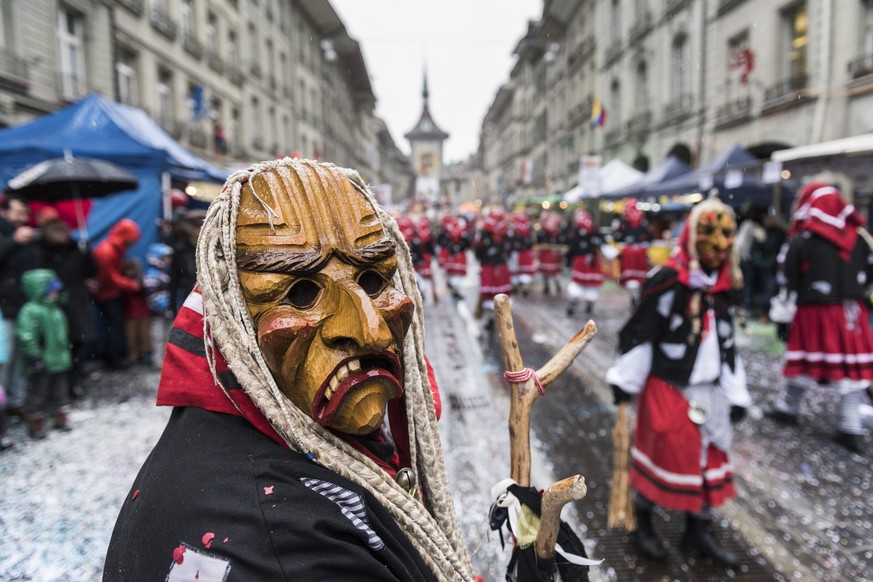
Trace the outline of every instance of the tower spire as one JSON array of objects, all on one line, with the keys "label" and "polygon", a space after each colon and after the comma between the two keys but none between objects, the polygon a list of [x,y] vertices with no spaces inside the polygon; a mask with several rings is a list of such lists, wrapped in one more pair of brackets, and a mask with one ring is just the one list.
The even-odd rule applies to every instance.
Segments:
[{"label": "tower spire", "polygon": [[428,107],[428,103],[429,95],[427,75],[427,69],[425,65],[423,76],[423,87],[422,91],[423,103],[425,109],[429,108]]}]

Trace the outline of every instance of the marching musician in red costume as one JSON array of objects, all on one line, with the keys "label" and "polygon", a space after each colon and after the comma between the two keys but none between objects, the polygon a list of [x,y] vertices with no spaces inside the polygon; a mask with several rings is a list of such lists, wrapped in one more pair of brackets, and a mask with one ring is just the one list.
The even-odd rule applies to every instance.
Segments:
[{"label": "marching musician in red costume", "polygon": [[620,282],[629,292],[631,296],[632,306],[636,307],[639,297],[639,289],[645,281],[649,266],[647,251],[649,242],[653,239],[651,231],[643,213],[638,207],[636,199],[632,198],[626,201],[614,238],[621,246],[620,263],[621,267],[620,276]]},{"label": "marching musician in red costume", "polygon": [[533,248],[534,239],[531,224],[526,214],[522,212],[515,212],[511,218],[511,241],[513,252],[511,276],[513,287],[519,289],[526,297],[530,285],[537,270],[535,254]]},{"label": "marching musician in red costume", "polygon": [[562,263],[564,251],[564,242],[561,230],[561,220],[557,214],[547,211],[540,216],[540,228],[536,236],[537,258],[540,272],[543,278],[543,288],[544,294],[549,295],[553,293],[557,295],[560,289],[559,277],[563,269]]},{"label": "marching musician in red costume", "polygon": [[505,211],[499,208],[492,208],[486,215],[481,228],[474,242],[474,250],[481,267],[480,278],[480,292],[479,296],[480,308],[493,311],[493,300],[494,296],[501,293],[510,294],[512,290],[508,262],[511,251],[510,241],[508,237],[508,220]]},{"label": "marching musician in red costume", "polygon": [[595,228],[591,215],[583,209],[579,209],[574,213],[572,222],[567,231],[567,259],[571,267],[571,279],[567,289],[568,302],[567,311],[567,316],[574,316],[578,301],[583,299],[586,303],[586,314],[590,315],[599,296],[599,290],[604,280],[604,276],[599,255],[599,248],[603,241]]}]

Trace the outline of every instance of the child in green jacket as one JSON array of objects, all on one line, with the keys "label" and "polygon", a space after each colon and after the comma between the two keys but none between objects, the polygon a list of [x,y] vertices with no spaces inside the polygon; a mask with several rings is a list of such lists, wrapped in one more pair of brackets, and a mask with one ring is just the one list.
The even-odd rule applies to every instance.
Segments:
[{"label": "child in green jacket", "polygon": [[44,438],[46,417],[53,416],[55,427],[61,430],[69,430],[67,415],[68,392],[67,375],[72,363],[67,319],[58,302],[63,286],[54,271],[47,269],[34,269],[24,273],[21,284],[28,301],[19,313],[16,326],[16,334],[28,380],[26,403],[29,431],[32,438],[39,439]]}]

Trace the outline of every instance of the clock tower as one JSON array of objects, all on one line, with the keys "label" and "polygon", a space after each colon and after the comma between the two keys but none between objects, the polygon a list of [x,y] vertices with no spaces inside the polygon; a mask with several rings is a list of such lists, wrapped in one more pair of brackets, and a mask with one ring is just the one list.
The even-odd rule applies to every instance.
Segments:
[{"label": "clock tower", "polygon": [[449,134],[440,129],[435,123],[429,111],[428,102],[429,95],[427,77],[425,72],[423,83],[423,109],[419,120],[414,128],[404,135],[410,141],[411,153],[411,159],[416,178],[415,194],[417,198],[428,201],[432,204],[438,202],[440,194],[440,181],[443,163],[442,147]]}]

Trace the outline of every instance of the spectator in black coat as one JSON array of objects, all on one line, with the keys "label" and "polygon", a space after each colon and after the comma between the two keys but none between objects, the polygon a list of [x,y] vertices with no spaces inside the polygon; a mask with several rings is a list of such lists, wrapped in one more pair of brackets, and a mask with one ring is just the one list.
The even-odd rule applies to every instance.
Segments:
[{"label": "spectator in black coat", "polygon": [[178,231],[179,237],[173,245],[173,255],[170,270],[170,287],[171,309],[175,314],[180,309],[185,299],[194,287],[196,283],[196,244],[206,212],[202,210],[195,209],[186,211],[180,220]]},{"label": "spectator in black coat", "polygon": [[4,385],[7,392],[7,409],[18,412],[22,410],[25,397],[25,385],[16,366],[16,346],[14,328],[16,319],[26,300],[21,288],[21,279],[24,272],[35,267],[34,230],[28,226],[29,214],[29,207],[22,199],[10,196],[0,199],[0,309],[4,322],[3,333],[7,334],[8,344],[11,348],[7,363],[0,374],[0,384]]},{"label": "spectator in black coat", "polygon": [[34,266],[53,270],[63,284],[66,297],[62,307],[67,317],[73,364],[68,381],[72,397],[80,397],[84,392],[80,382],[84,355],[84,346],[95,338],[96,330],[91,306],[92,300],[85,281],[97,275],[97,265],[88,246],[72,240],[69,227],[59,216],[56,210],[50,207],[44,207],[36,213],[35,221],[42,234],[36,247],[38,259]]}]

